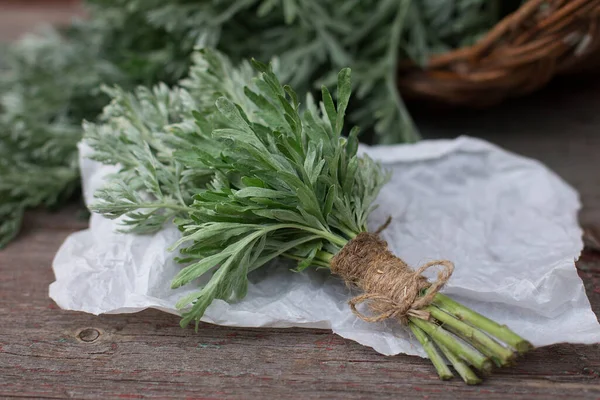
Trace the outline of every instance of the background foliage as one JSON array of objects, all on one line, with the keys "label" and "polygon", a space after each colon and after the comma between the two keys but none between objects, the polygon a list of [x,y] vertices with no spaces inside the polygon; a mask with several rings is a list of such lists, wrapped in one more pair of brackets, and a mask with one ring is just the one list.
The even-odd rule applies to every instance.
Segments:
[{"label": "background foliage", "polygon": [[186,74],[190,65],[190,55],[196,46],[217,48],[237,63],[242,59],[253,57],[263,61],[278,56],[280,78],[301,93],[335,82],[335,71],[348,66],[353,69],[353,106],[348,112],[350,121],[373,133],[373,140],[382,144],[416,140],[418,135],[395,87],[395,74],[398,61],[407,59],[423,64],[431,54],[473,42],[490,28],[510,7],[498,0],[333,0],[327,1],[307,0],[87,0],[91,19],[77,22],[59,32],[46,32],[38,36],[30,36],[10,48],[3,56],[0,80],[0,235],[0,248],[18,233],[23,212],[26,208],[38,206],[56,207],[78,188],[77,143],[81,139],[81,119],[96,120],[108,98],[99,86],[119,84],[126,91],[138,85],[174,84]]}]

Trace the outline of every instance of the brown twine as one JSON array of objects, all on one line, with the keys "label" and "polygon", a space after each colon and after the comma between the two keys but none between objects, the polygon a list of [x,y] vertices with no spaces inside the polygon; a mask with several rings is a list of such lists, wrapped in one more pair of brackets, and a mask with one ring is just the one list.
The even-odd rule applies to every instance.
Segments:
[{"label": "brown twine", "polygon": [[[405,262],[391,253],[388,249],[387,243],[376,234],[363,232],[347,243],[333,258],[330,264],[332,272],[342,277],[347,283],[357,285],[364,293],[350,300],[349,304],[354,314],[366,322],[377,322],[389,318],[397,318],[403,323],[407,323],[409,315],[424,319],[429,319],[429,313],[422,309],[431,303],[435,295],[449,279],[454,269],[453,263],[447,260],[438,260],[426,263],[413,271]],[[444,267],[438,274],[436,282],[430,283],[422,274],[425,270],[438,265]],[[370,309],[374,312],[374,316],[367,316],[357,310],[357,305],[367,301]],[[421,296],[423,289],[428,289],[425,295]]]},{"label": "brown twine", "polygon": [[392,220],[392,216],[388,216],[386,220],[375,232],[375,234],[379,234],[389,226]]}]

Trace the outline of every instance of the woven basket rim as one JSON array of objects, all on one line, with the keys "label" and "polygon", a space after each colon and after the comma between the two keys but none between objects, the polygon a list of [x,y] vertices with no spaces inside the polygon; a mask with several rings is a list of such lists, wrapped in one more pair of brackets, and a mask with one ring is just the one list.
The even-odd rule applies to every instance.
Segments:
[{"label": "woven basket rim", "polygon": [[405,97],[426,99],[450,104],[469,105],[495,104],[509,97],[519,96],[539,89],[555,76],[579,70],[592,55],[600,53],[600,0],[529,0],[521,5],[517,10],[503,18],[482,38],[475,44],[431,57],[427,66],[422,68],[413,64],[401,64],[398,69],[398,88]]}]

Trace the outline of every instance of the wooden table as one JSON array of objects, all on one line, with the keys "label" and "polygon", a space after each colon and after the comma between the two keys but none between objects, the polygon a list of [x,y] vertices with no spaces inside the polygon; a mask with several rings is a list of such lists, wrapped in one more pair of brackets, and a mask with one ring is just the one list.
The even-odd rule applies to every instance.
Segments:
[{"label": "wooden table", "polygon": [[[516,367],[498,371],[481,386],[467,387],[459,380],[440,383],[429,361],[409,356],[384,357],[367,348],[322,330],[296,329],[234,329],[203,324],[197,334],[191,329],[180,329],[177,317],[156,311],[146,311],[139,314],[97,317],[81,313],[62,311],[48,298],[48,284],[53,281],[51,262],[56,250],[68,234],[86,227],[86,222],[78,219],[76,203],[59,213],[31,212],[27,217],[24,230],[16,241],[0,254],[0,396],[100,398],[327,398],[444,398],[484,396],[488,398],[600,398],[600,346],[558,345],[539,349],[524,357]],[[516,151],[537,156],[580,189],[585,206],[582,216],[582,224],[598,228],[600,200],[598,145],[600,121],[600,84],[568,93],[560,85],[539,95],[507,105],[468,121],[453,114],[439,117],[435,125],[422,121],[428,133],[464,131],[484,136]],[[595,313],[600,312],[600,253],[588,249],[577,264]],[[540,112],[547,107],[550,115],[541,120]]]},{"label": "wooden table", "polygon": [[[440,382],[428,360],[407,356],[384,357],[369,349],[322,330],[302,329],[236,329],[203,324],[197,334],[191,329],[180,329],[178,317],[151,310],[132,315],[96,316],[60,310],[48,297],[48,285],[54,280],[51,264],[54,253],[68,234],[86,227],[86,222],[77,218],[78,203],[56,213],[34,211],[27,215],[24,229],[16,241],[0,254],[0,397],[89,398],[196,398],[200,399],[275,398],[371,399],[376,398],[532,398],[600,398],[600,346],[558,345],[537,349],[523,358],[516,367],[498,371],[481,386],[468,387],[459,380]],[[594,250],[594,229],[600,228],[600,114],[600,82],[586,78],[561,82],[535,96],[509,103],[492,111],[470,114],[438,111],[435,117],[428,110],[414,110],[427,137],[444,137],[466,134],[483,137],[514,151],[540,159],[580,190],[584,206],[580,222],[589,229],[589,247],[577,264],[595,313],[600,313],[600,252]]]},{"label": "wooden table", "polygon": [[67,23],[75,16],[80,17],[84,15],[84,11],[80,0],[0,0],[0,41],[13,40],[20,37],[24,34],[45,25],[52,24],[62,24]]}]

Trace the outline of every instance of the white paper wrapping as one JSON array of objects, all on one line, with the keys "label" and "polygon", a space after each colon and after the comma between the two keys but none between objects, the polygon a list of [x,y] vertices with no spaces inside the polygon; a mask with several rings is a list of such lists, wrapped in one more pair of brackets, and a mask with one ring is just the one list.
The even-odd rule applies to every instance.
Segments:
[{"label": "white paper wrapping", "polygon": [[[505,323],[537,346],[562,342],[595,343],[600,341],[600,328],[574,264],[582,248],[581,231],[576,220],[580,204],[576,192],[540,163],[512,154],[481,140],[463,137],[454,140],[423,141],[417,144],[366,148],[361,149],[393,171],[393,178],[378,198],[379,206],[370,219],[371,228],[377,227],[391,214],[393,223],[382,233],[392,250],[413,267],[435,259],[451,259],[457,268],[444,292],[500,323]],[[182,267],[171,260],[175,255],[164,250],[178,238],[179,233],[172,226],[152,235],[140,236],[116,233],[117,223],[93,214],[89,229],[72,234],[61,247],[53,263],[56,280],[50,287],[50,296],[61,308],[92,313],[129,313],[151,308],[177,314],[174,305],[179,297],[198,288],[190,287],[170,290],[170,281]],[[215,324],[245,327],[307,327],[326,328],[387,355],[402,353],[425,356],[418,343],[398,322],[366,323],[353,316],[346,303],[353,294],[342,282],[323,271],[291,272],[288,262],[277,262],[251,274],[247,298],[234,305],[217,300],[207,310],[203,320]],[[86,147],[81,147],[81,165],[85,198],[88,203],[110,168],[85,159]]]}]

